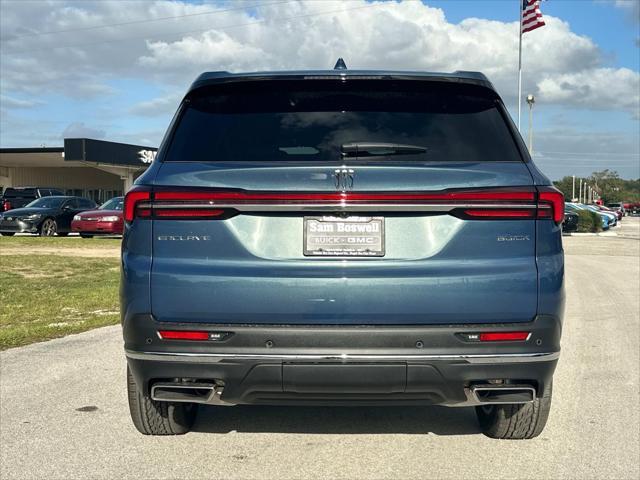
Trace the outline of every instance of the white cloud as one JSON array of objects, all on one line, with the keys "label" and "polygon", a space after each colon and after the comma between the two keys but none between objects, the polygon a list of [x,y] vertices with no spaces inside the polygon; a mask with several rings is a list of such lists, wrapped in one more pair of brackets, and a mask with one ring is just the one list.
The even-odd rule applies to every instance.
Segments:
[{"label": "white cloud", "polygon": [[176,92],[162,96],[146,101],[140,102],[132,106],[129,110],[130,113],[134,115],[145,116],[172,115],[175,111],[182,97],[182,93],[178,92]]},{"label": "white cloud", "polygon": [[90,127],[86,126],[84,122],[75,122],[68,125],[64,130],[61,135],[60,139],[67,138],[85,138],[102,139],[106,137],[106,132],[103,130]]},{"label": "white cloud", "polygon": [[539,96],[547,103],[570,104],[588,109],[615,110],[625,110],[631,112],[635,118],[640,118],[640,79],[637,73],[625,68],[616,69],[606,68],[599,68],[576,72],[560,74],[547,77],[538,83]]},{"label": "white cloud", "polygon": [[[507,101],[515,102],[518,46],[517,24],[470,18],[456,25],[448,22],[442,11],[417,2],[379,2],[368,8],[354,9],[348,12],[325,14],[343,5],[368,7],[363,1],[346,3],[309,2],[273,7],[263,23],[255,23],[245,29],[215,29],[183,37],[175,41],[148,41],[148,54],[140,56],[139,63],[146,69],[163,78],[186,82],[204,70],[246,71],[268,69],[330,68],[339,56],[343,56],[350,68],[375,68],[442,71],[465,70],[480,70],[487,74]],[[603,56],[597,45],[588,37],[575,34],[567,23],[553,17],[545,17],[547,27],[524,36],[524,88],[537,94],[543,102],[603,110],[625,109],[635,115],[640,99],[636,85],[640,75],[627,69],[605,68]],[[588,102],[575,94],[577,83],[584,80],[590,93]],[[626,100],[612,102],[609,85],[624,80],[616,89]],[[277,19],[297,16],[307,15],[282,25]],[[545,100],[544,95],[550,91],[553,95]]]},{"label": "white cloud", "polygon": [[[239,2],[220,5],[192,4],[178,1],[130,2],[122,9],[122,2],[68,3],[48,2],[34,9],[31,2],[2,2],[3,57],[2,61],[2,94],[15,97],[20,94],[61,93],[74,98],[95,98],[115,93],[109,82],[125,77],[147,80],[183,93],[189,83],[201,72],[207,70],[249,71],[267,69],[331,68],[337,57],[344,57],[349,67],[443,71],[478,70],[485,72],[508,102],[515,102],[518,37],[516,21],[508,23],[470,17],[457,25],[448,21],[442,10],[417,2],[323,0],[271,4],[243,11]],[[605,65],[601,49],[589,38],[572,32],[569,25],[557,18],[545,16],[547,26],[524,36],[524,88],[537,94],[542,102],[599,109],[624,109],[635,115],[640,98],[636,87],[638,73]],[[626,81],[617,90],[626,101],[610,102],[609,87],[622,78]],[[589,103],[575,92],[581,81],[590,92]],[[634,13],[640,2],[617,2]],[[154,105],[138,105],[138,113],[142,114]],[[187,17],[156,21],[152,20],[179,15]],[[37,35],[32,33],[61,31],[65,33]],[[123,24],[106,28],[94,27],[109,24]],[[146,23],[129,23],[146,18]]]},{"label": "white cloud", "polygon": [[10,97],[8,96],[0,95],[0,107],[5,108],[13,108],[18,109],[33,108],[41,105],[44,103],[38,101],[32,100],[28,100]]}]

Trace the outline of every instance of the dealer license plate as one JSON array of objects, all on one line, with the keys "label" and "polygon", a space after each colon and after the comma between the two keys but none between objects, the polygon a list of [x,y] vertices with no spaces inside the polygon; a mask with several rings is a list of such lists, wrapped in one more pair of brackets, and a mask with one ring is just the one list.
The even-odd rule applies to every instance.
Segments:
[{"label": "dealer license plate", "polygon": [[304,217],[304,256],[346,256],[369,257],[380,257],[385,255],[384,217],[348,217],[344,218],[338,217],[322,216],[324,217]]}]

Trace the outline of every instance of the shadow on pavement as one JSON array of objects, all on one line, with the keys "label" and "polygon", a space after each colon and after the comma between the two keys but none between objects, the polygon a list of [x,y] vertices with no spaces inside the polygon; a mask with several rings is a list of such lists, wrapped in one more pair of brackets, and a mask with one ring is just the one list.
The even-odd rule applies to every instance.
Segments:
[{"label": "shadow on pavement", "polygon": [[419,407],[305,407],[247,406],[222,407],[200,406],[197,420],[192,431],[215,433],[242,432],[275,433],[344,434],[417,434],[433,433],[437,435],[461,435],[478,434],[480,431],[473,408]]}]

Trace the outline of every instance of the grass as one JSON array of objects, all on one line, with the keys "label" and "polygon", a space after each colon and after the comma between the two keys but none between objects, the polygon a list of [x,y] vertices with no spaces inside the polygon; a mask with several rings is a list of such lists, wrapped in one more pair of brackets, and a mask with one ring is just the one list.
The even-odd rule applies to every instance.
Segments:
[{"label": "grass", "polygon": [[[119,321],[118,304],[119,262],[118,258],[88,258],[54,255],[18,255],[14,256],[0,256],[0,350],[80,332],[101,326],[114,324]],[[0,248],[7,243],[5,237],[0,243]],[[66,243],[73,239],[58,239]],[[10,242],[24,239],[12,238]],[[94,242],[78,239],[83,242]]]},{"label": "grass", "polygon": [[30,247],[36,248],[41,247],[70,248],[100,248],[111,249],[120,247],[121,238],[103,237],[95,237],[91,239],[85,239],[78,237],[48,237],[26,236],[15,236],[13,237],[0,237],[0,248],[5,247],[9,248]]}]

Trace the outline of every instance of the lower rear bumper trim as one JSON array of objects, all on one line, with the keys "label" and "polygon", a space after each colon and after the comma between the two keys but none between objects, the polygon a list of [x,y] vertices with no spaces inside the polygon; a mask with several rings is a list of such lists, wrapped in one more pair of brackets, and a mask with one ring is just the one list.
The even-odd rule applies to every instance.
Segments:
[{"label": "lower rear bumper trim", "polygon": [[472,364],[523,363],[555,361],[559,358],[560,352],[519,353],[511,354],[425,354],[421,355],[351,354],[243,354],[221,353],[195,353],[173,352],[143,352],[126,350],[126,357],[133,359],[169,362],[216,363],[227,361],[340,361],[348,362],[357,361],[456,361]]}]

